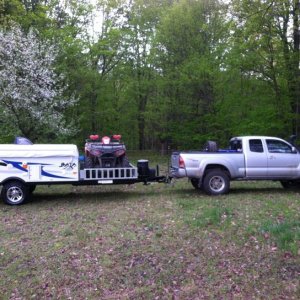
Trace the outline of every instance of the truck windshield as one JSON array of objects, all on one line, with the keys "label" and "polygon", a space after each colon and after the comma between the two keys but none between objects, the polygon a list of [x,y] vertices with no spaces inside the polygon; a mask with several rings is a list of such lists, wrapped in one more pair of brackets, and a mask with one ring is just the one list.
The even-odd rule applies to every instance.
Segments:
[{"label": "truck windshield", "polygon": [[287,144],[283,142],[278,140],[274,140],[268,139],[267,141],[266,139],[268,150],[271,153],[292,153],[292,147],[291,147]]}]

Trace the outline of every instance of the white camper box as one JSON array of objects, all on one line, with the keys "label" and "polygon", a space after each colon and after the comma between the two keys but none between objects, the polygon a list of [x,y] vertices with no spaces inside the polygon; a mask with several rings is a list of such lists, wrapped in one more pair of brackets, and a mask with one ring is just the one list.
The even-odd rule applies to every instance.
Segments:
[{"label": "white camper box", "polygon": [[40,182],[70,182],[79,180],[79,153],[76,145],[52,144],[37,144],[29,145],[9,144],[0,145],[0,183],[4,182],[8,179],[15,178],[27,183]]}]

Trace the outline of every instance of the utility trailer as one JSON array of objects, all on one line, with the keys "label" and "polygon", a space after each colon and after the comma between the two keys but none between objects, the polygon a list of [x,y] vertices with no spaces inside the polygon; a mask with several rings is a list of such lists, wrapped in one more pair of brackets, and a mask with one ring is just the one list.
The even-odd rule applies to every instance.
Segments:
[{"label": "utility trailer", "polygon": [[100,185],[123,184],[132,184],[142,182],[146,184],[149,182],[166,182],[167,178],[158,174],[158,169],[150,169],[147,160],[139,160],[136,167],[130,163],[128,167],[116,168],[85,168],[80,158],[77,146],[69,144],[6,144],[0,146],[0,186],[2,184],[1,197],[6,204],[13,205],[20,205],[27,201],[37,185],[69,184],[76,185]]}]

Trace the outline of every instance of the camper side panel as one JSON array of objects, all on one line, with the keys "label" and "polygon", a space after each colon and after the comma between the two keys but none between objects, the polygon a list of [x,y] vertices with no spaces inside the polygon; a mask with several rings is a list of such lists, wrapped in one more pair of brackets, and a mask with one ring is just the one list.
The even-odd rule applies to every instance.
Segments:
[{"label": "camper side panel", "polygon": [[67,146],[61,149],[51,150],[52,145],[49,146],[47,151],[45,145],[39,148],[29,144],[25,150],[23,145],[18,151],[18,146],[14,145],[14,149],[12,151],[8,151],[6,144],[4,149],[2,149],[0,144],[0,183],[10,178],[18,178],[26,182],[66,182],[79,181],[79,169],[78,152],[77,147],[73,145]]}]

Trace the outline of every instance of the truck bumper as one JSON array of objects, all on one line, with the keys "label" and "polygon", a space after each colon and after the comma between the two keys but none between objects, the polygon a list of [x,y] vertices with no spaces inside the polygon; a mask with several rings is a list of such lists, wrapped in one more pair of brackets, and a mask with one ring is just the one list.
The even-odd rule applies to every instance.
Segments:
[{"label": "truck bumper", "polygon": [[170,170],[171,177],[178,178],[186,177],[187,175],[186,170],[183,168],[176,168],[172,167]]}]

